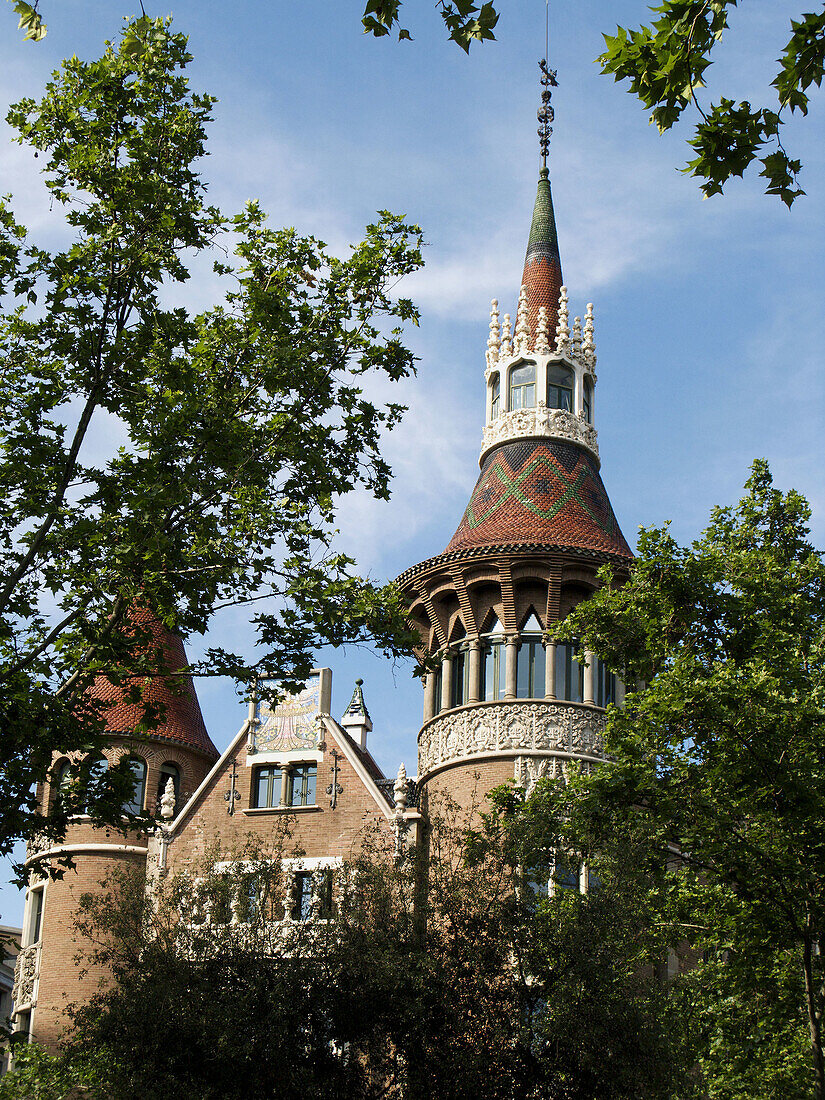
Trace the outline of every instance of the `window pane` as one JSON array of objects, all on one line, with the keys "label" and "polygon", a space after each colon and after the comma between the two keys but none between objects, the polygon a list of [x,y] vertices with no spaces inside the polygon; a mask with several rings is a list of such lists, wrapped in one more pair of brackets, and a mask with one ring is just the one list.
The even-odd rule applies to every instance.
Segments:
[{"label": "window pane", "polygon": [[561,889],[567,889],[579,892],[579,868],[577,864],[572,863],[566,855],[561,852],[557,852],[556,857],[553,878],[556,888]]},{"label": "window pane", "polygon": [[542,642],[532,642],[531,646],[533,650],[532,666],[533,670],[533,676],[531,686],[531,694],[533,698],[543,698],[545,694],[545,651]]},{"label": "window pane", "polygon": [[572,389],[573,385],[573,373],[571,369],[560,363],[549,363],[547,369],[547,382],[563,388]]},{"label": "window pane", "polygon": [[256,777],[254,803],[256,807],[276,807],[280,804],[281,796],[281,768],[269,767],[264,767],[257,770]]},{"label": "window pane", "polygon": [[123,807],[125,813],[139,814],[143,810],[146,776],[146,763],[140,758],[134,757],[129,760],[129,767],[134,778],[134,792],[132,797]]},{"label": "window pane", "polygon": [[293,769],[291,779],[290,804],[294,806],[315,805],[316,770],[315,766],[301,766]]},{"label": "window pane", "polygon": [[516,693],[518,698],[526,698],[530,696],[530,684],[531,646],[528,644],[523,644],[519,649],[516,656],[517,662],[517,686]]},{"label": "window pane", "polygon": [[519,386],[535,382],[535,366],[528,364],[517,368],[512,371],[510,376],[511,386]]},{"label": "window pane", "polygon": [[434,674],[434,709],[436,714],[440,712],[442,708],[441,702],[442,698],[442,670],[440,662]]},{"label": "window pane", "polygon": [[44,899],[44,890],[40,889],[32,894],[32,907],[30,931],[29,943],[38,943],[41,937],[43,905]]},{"label": "window pane", "polygon": [[294,901],[291,915],[294,920],[301,921],[307,920],[311,916],[312,896],[312,872],[296,872],[294,882]]},{"label": "window pane", "polygon": [[465,651],[460,651],[453,657],[452,681],[451,690],[452,696],[451,705],[454,707],[461,706],[465,700],[464,696],[465,666]]}]

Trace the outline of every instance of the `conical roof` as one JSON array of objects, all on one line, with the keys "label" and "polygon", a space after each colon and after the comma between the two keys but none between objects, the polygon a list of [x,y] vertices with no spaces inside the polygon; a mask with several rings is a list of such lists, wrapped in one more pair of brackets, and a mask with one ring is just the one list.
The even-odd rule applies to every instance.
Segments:
[{"label": "conical roof", "polygon": [[[150,738],[185,745],[215,759],[219,754],[207,732],[191,675],[178,671],[189,667],[181,638],[167,629],[148,608],[131,610],[125,632],[138,634],[140,640],[135,642],[151,652],[159,674],[150,676],[109,677],[104,674],[96,677],[88,693],[92,700],[106,705],[102,709],[107,732],[119,735],[131,735],[144,719],[145,703],[160,710],[158,724],[147,733]],[[141,701],[131,701],[139,687]]]},{"label": "conical roof", "polygon": [[552,340],[557,324],[560,292],[563,282],[557,234],[548,168],[541,168],[521,284],[527,289],[528,324],[530,333],[536,332],[539,311],[542,306],[547,309],[548,331]]},{"label": "conical roof", "polygon": [[584,448],[557,439],[524,439],[503,444],[488,453],[458,529],[445,550],[445,554],[486,547],[490,549],[521,544],[540,547],[595,551],[632,559],[632,554],[617,522],[600,476],[596,457]]}]

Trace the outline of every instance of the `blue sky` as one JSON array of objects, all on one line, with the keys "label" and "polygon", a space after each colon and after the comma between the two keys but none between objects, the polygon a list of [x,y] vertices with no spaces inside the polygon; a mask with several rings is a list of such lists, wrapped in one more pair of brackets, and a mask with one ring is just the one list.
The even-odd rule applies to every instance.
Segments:
[{"label": "blue sky", "polygon": [[[420,360],[418,377],[385,394],[410,406],[405,422],[385,442],[396,476],[389,504],[356,495],[342,502],[340,543],[373,578],[386,578],[443,549],[458,524],[477,475],[484,397],[483,369],[491,296],[514,312],[537,177],[538,61],[545,45],[543,0],[503,0],[497,40],[464,54],[447,40],[432,4],[406,0],[412,44],[362,35],[359,0],[188,2],[174,4],[175,24],[190,35],[192,85],[218,96],[205,175],[214,201],[230,211],[257,197],[274,221],[316,234],[342,252],[379,208],[404,213],[426,231],[426,268],[402,289],[419,303],[423,321],[409,338]],[[767,456],[780,486],[798,488],[812,502],[814,541],[825,546],[825,491],[822,480],[825,403],[821,349],[825,340],[825,110],[816,93],[809,116],[788,126],[784,144],[803,161],[805,197],[789,213],[776,198],[764,196],[757,177],[729,184],[726,195],[703,202],[697,184],[677,171],[687,158],[686,127],[660,138],[640,105],[592,64],[602,47],[601,32],[643,21],[648,8],[636,0],[551,5],[551,65],[559,71],[551,172],[563,267],[575,313],[595,302],[598,367],[596,410],[604,481],[627,540],[634,543],[638,526],[672,521],[675,537],[686,541],[700,533],[712,505],[736,501],[753,458]],[[21,43],[10,6],[0,10],[0,98],[4,104],[38,92],[49,73],[65,55],[96,56],[130,7],[86,0],[42,0],[50,34],[37,46]],[[341,713],[360,674],[374,723],[370,747],[390,775],[402,759],[413,774],[422,693],[404,665],[394,669],[366,650],[318,653],[333,669],[333,711]],[[710,93],[763,102],[797,5],[779,0],[754,0],[731,14],[731,30],[709,75]],[[37,185],[37,165],[0,130],[2,190],[13,192],[19,214],[47,243],[60,233]],[[209,681],[198,686],[207,725],[218,748],[225,748],[244,716],[231,684]],[[241,648],[250,640],[242,611],[227,613],[216,628]],[[197,308],[210,302],[210,278],[196,276],[179,296]],[[17,920],[20,904],[8,891],[0,899],[0,920]]]}]

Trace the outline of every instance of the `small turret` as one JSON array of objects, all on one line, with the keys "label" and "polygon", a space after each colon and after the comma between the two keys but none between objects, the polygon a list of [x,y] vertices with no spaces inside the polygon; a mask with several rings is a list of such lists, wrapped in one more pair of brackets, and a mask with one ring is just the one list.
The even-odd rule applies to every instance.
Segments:
[{"label": "small turret", "polygon": [[359,678],[356,682],[354,691],[349,704],[341,720],[341,724],[363,751],[367,749],[367,734],[373,730],[372,722],[364,700],[362,688],[363,680]]}]

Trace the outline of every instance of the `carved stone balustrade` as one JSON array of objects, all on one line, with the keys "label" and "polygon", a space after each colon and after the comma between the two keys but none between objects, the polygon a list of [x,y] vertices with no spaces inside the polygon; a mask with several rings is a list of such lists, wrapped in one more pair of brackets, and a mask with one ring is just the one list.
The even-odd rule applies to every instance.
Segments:
[{"label": "carved stone balustrade", "polygon": [[21,1011],[31,1006],[35,1002],[37,980],[39,976],[40,962],[40,944],[34,944],[24,948],[18,953],[15,965],[14,980],[12,995],[16,1011]]},{"label": "carved stone balustrade", "polygon": [[424,725],[419,735],[419,781],[445,765],[470,759],[508,756],[517,757],[532,754],[557,757],[563,760],[597,761],[602,759],[603,736],[606,720],[604,711],[594,706],[553,700],[507,700],[467,705],[436,716]]},{"label": "carved stone balustrade", "polygon": [[562,439],[585,447],[598,457],[597,432],[591,425],[573,413],[559,409],[551,409],[543,405],[502,413],[489,425],[484,428],[482,444],[482,459],[489,449],[503,441],[519,438],[546,438]]}]

